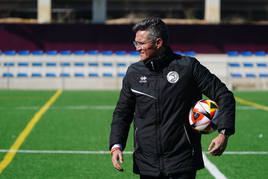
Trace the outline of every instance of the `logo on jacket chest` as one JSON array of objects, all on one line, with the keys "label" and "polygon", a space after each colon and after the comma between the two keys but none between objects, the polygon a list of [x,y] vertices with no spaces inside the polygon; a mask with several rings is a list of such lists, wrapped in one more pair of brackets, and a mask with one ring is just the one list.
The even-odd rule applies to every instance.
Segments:
[{"label": "logo on jacket chest", "polygon": [[139,82],[140,83],[147,83],[147,77],[145,76],[141,76]]},{"label": "logo on jacket chest", "polygon": [[175,71],[170,71],[167,75],[167,79],[169,83],[176,83],[179,79],[179,74]]}]

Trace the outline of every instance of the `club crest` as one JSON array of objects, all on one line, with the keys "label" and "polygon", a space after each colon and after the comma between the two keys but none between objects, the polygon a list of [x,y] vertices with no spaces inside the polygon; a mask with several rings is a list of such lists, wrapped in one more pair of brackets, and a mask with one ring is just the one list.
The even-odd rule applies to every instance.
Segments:
[{"label": "club crest", "polygon": [[167,78],[168,82],[172,83],[176,83],[179,79],[179,74],[175,71],[171,71],[167,74]]}]

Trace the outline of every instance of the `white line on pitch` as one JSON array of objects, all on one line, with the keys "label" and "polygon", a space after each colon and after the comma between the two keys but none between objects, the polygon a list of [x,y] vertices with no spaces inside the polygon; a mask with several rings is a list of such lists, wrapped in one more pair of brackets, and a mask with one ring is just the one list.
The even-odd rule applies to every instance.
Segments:
[{"label": "white line on pitch", "polygon": [[[98,106],[95,106],[91,105],[93,106],[53,106],[48,109],[55,110],[112,110],[116,107],[115,106],[107,105]],[[37,110],[41,108],[40,106],[16,106],[18,107],[14,107],[14,109],[19,110]],[[10,109],[10,107],[0,107],[0,110],[4,110],[8,108]]]},{"label": "white line on pitch", "polygon": [[[81,151],[63,150],[18,150],[10,151],[7,149],[0,149],[0,153],[10,152],[25,153],[37,153],[58,154],[108,154],[111,152],[107,151]],[[267,155],[268,153],[267,151],[245,151],[241,152],[237,151],[231,151],[227,152],[224,152],[223,155],[256,155]],[[124,154],[131,154],[134,152],[130,151],[124,151]],[[208,152],[204,152],[202,153],[208,154]]]},{"label": "white line on pitch", "polygon": [[[0,153],[7,152],[25,153],[29,153],[44,154],[110,154],[110,152],[108,151],[76,151],[60,150],[14,150],[0,149]],[[128,151],[124,151],[124,154],[131,154],[134,152]]]},{"label": "white line on pitch", "polygon": [[[116,107],[115,106],[107,105],[97,106],[83,105],[81,106],[53,106],[49,108],[52,110],[112,110]],[[18,107],[14,107],[14,109],[19,110],[37,110],[41,108],[40,106],[16,106]],[[239,110],[261,110],[253,106],[237,106],[236,109]],[[6,110],[7,108],[10,109],[10,107],[0,107],[0,110]]]},{"label": "white line on pitch", "polygon": [[207,169],[211,174],[213,176],[217,179],[227,179],[224,175],[224,174],[220,172],[218,168],[211,162],[208,159],[204,153],[202,154],[203,156],[205,166]]},{"label": "white line on pitch", "polygon": [[[49,108],[52,110],[111,110],[115,108],[115,106],[109,105],[102,105],[98,106],[94,105],[90,106],[91,105],[83,105],[81,106],[53,106]],[[40,106],[16,106],[18,107],[14,107],[14,109],[19,110],[37,110],[41,108]],[[237,106],[236,109],[239,110],[261,110],[253,106]],[[0,107],[0,110],[4,110],[8,108],[10,109],[10,107]]]},{"label": "white line on pitch", "polygon": [[[240,155],[245,155],[254,154],[252,155],[257,154],[263,155],[261,154],[267,155],[268,153],[268,152],[264,151],[258,151],[260,152],[255,151],[251,151],[245,152],[247,151],[242,152],[228,151],[230,152],[225,152],[222,154],[227,155],[233,155],[231,154]],[[207,151],[206,153],[208,153]]]},{"label": "white line on pitch", "polygon": [[[107,151],[74,151],[56,150],[14,150],[0,149],[0,153],[3,152],[8,152],[13,153],[11,152],[22,153],[39,154],[102,154],[108,154],[111,152]],[[226,177],[219,171],[215,165],[208,160],[204,153],[203,152],[203,157],[205,165],[205,166],[212,175],[217,179],[226,179]],[[128,151],[124,151],[124,154],[131,154],[134,152]]]},{"label": "white line on pitch", "polygon": [[237,106],[236,109],[241,110],[260,110],[260,109],[254,106]]}]

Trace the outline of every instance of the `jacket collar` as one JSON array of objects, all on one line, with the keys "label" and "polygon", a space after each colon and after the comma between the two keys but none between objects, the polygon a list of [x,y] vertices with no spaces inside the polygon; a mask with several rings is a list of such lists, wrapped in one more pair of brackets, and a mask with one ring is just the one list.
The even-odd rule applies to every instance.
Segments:
[{"label": "jacket collar", "polygon": [[168,65],[174,58],[175,57],[173,52],[170,47],[166,47],[165,52],[163,54],[149,58],[143,61],[145,65],[149,70],[157,72],[163,71],[161,70]]}]

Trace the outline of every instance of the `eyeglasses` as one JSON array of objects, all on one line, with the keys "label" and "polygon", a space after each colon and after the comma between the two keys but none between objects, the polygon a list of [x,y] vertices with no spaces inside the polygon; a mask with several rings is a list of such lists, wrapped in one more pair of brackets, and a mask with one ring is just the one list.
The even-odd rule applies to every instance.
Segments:
[{"label": "eyeglasses", "polygon": [[154,42],[153,41],[145,42],[141,42],[133,41],[133,44],[136,48],[144,45],[150,43]]}]

